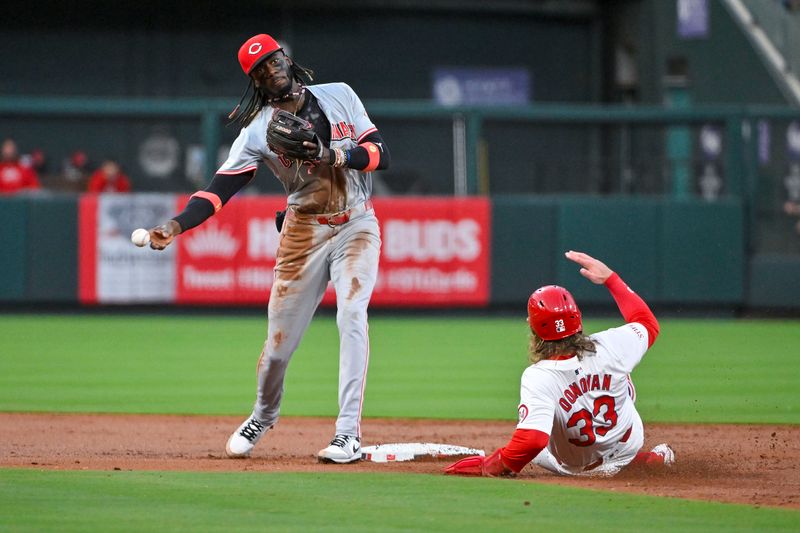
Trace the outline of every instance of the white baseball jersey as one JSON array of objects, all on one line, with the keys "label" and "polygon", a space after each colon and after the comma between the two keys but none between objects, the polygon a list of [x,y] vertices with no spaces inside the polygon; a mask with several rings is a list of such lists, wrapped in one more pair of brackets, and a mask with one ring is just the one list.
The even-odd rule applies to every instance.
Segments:
[{"label": "white baseball jersey", "polygon": [[574,474],[606,464],[607,468],[613,464],[615,470],[631,461],[643,443],[642,424],[634,405],[635,395],[629,375],[641,360],[648,347],[648,332],[640,323],[630,323],[589,336],[596,344],[596,353],[587,353],[580,362],[577,357],[563,360],[543,360],[527,368],[522,376],[518,428],[539,430],[550,435],[548,446],[534,462],[548,468],[545,460],[550,454],[557,464],[550,469],[561,473]]},{"label": "white baseball jersey", "polygon": [[[342,180],[346,185],[345,205],[338,205],[334,212],[361,204],[372,196],[372,173],[346,168],[334,168],[328,165],[315,165],[305,164],[298,170],[297,162],[278,155],[269,148],[266,141],[266,131],[275,109],[266,105],[247,126],[243,128],[231,148],[228,158],[216,173],[221,174],[238,174],[256,169],[260,161],[267,165],[282,183],[288,196],[288,205],[304,206],[317,189],[319,180]],[[362,102],[350,86],[344,83],[330,83],[305,87],[316,97],[320,108],[331,124],[331,148],[351,149],[377,129],[370,119]],[[333,177],[332,173],[340,174]]]}]

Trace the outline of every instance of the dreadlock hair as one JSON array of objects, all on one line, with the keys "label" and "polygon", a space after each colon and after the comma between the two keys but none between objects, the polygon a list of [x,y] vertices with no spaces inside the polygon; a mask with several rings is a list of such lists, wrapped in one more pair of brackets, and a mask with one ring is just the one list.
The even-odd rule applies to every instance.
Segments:
[{"label": "dreadlock hair", "polygon": [[552,341],[546,341],[531,331],[529,349],[529,362],[535,363],[554,356],[561,355],[575,354],[580,361],[585,356],[583,355],[596,353],[596,347],[594,341],[579,331],[572,335],[563,339]]},{"label": "dreadlock hair", "polygon": [[[264,90],[256,87],[251,77],[248,85],[241,98],[239,103],[229,115],[230,124],[234,122],[239,122],[244,128],[252,121],[262,108],[268,104],[270,98]],[[291,63],[290,68],[293,80],[298,82],[301,86],[307,83],[313,82],[313,71],[294,62]],[[240,109],[241,103],[245,98],[252,88],[253,91],[248,102],[243,109]]]}]

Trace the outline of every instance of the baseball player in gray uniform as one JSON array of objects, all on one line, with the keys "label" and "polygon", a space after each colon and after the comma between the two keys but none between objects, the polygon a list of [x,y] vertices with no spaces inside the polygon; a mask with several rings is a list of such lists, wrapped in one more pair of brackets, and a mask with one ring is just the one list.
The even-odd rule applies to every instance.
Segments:
[{"label": "baseball player in gray uniform", "polygon": [[[151,229],[151,247],[162,250],[179,234],[193,228],[220,210],[228,200],[254,177],[259,162],[263,162],[282,183],[288,196],[285,220],[279,215],[280,239],[268,309],[268,334],[257,367],[257,393],[253,413],[233,432],[226,444],[228,457],[247,457],[260,439],[278,420],[287,366],[323,296],[329,281],[335,286],[337,309],[336,319],[340,335],[339,366],[339,413],[333,440],[317,454],[321,462],[348,463],[361,460],[361,416],[369,356],[367,309],[377,276],[381,239],[377,220],[370,201],[372,189],[371,171],[388,168],[390,158],[387,147],[356,93],[345,83],[306,85],[312,72],[294,63],[271,35],[259,34],[247,40],[239,49],[238,60],[251,82],[240,103],[252,89],[250,100],[242,109],[238,104],[231,116],[243,126],[224,163],[206,189],[193,194],[184,211],[162,225]],[[274,151],[267,141],[268,126],[280,109],[305,119],[317,134],[317,142],[304,142],[305,154],[290,156]]]}]

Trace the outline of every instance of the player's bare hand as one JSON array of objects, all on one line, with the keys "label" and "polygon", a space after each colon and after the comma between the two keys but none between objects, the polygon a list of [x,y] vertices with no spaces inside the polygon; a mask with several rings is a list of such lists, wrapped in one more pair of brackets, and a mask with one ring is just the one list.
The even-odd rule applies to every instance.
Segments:
[{"label": "player's bare hand", "polygon": [[614,273],[609,267],[602,262],[582,252],[569,251],[564,254],[568,259],[578,264],[582,267],[579,273],[591,281],[596,284],[603,284]]},{"label": "player's bare hand", "polygon": [[174,220],[170,220],[166,223],[149,230],[150,236],[150,248],[157,250],[163,250],[173,241],[174,237],[181,233],[181,226]]}]

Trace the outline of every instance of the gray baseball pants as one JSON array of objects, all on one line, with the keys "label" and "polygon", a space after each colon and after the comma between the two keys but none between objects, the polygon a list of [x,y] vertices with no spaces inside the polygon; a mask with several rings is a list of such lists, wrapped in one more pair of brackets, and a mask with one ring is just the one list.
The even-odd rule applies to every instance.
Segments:
[{"label": "gray baseball pants", "polygon": [[381,240],[378,222],[370,206],[362,205],[352,209],[350,221],[340,225],[319,224],[318,215],[303,215],[289,209],[282,229],[268,309],[268,333],[257,369],[258,389],[253,415],[269,427],[277,421],[284,388],[284,379],[288,364],[322,299],[329,280],[333,282],[336,294],[337,312],[336,316],[340,339],[339,356],[339,415],[336,422],[336,434],[361,436],[360,423],[369,356],[367,309],[377,277]]}]

